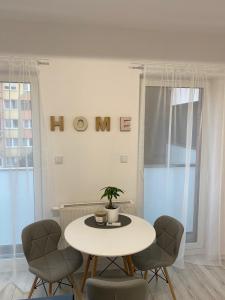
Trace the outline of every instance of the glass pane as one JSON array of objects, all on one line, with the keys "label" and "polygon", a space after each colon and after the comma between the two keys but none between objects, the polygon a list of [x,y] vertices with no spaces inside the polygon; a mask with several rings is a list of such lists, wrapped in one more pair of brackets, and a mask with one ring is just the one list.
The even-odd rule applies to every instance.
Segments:
[{"label": "glass pane", "polygon": [[174,217],[180,220],[185,195],[188,195],[188,206],[186,230],[187,236],[187,240],[192,242],[196,241],[197,235],[198,190],[200,155],[200,123],[202,104],[202,89],[198,88],[183,88],[157,87],[146,87],[145,118],[145,136],[144,159],[145,168],[144,171],[144,208],[145,218],[152,223],[161,215],[166,214]]},{"label": "glass pane", "polygon": [[33,185],[34,181],[33,164],[33,142],[31,100],[31,87],[30,83],[18,83],[0,82],[0,189],[1,193],[0,208],[0,256],[7,257],[14,255],[19,255],[22,253],[21,240],[21,232],[24,227],[34,221],[34,190]]},{"label": "glass pane", "polygon": [[[156,87],[146,87],[146,92],[145,115],[145,133],[144,158],[145,166],[150,165],[166,165],[167,155],[168,133],[169,123],[170,105],[171,93],[171,89]],[[159,123],[158,120],[162,120]]]}]

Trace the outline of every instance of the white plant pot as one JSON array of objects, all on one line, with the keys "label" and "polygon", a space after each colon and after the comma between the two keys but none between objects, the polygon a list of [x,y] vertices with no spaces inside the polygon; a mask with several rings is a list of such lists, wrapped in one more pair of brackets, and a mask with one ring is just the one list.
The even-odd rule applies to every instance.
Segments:
[{"label": "white plant pot", "polygon": [[112,209],[105,208],[105,209],[107,213],[107,221],[110,223],[117,222],[119,217],[119,213],[120,207],[117,206],[116,208]]}]

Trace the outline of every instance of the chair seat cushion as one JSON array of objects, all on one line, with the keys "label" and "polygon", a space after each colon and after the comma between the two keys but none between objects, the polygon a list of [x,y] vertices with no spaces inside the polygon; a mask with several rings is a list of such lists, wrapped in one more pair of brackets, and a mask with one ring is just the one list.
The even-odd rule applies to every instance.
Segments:
[{"label": "chair seat cushion", "polygon": [[174,262],[174,258],[170,256],[161,248],[155,243],[154,243],[146,249],[136,254],[132,255],[132,260],[136,268],[140,270],[144,271],[152,269],[159,267],[166,267],[172,265]]},{"label": "chair seat cushion", "polygon": [[61,250],[56,250],[51,252],[44,256],[34,260],[29,263],[29,270],[40,278],[46,281],[51,282],[56,282],[62,279],[76,271],[82,265],[83,259],[81,253],[71,247],[66,248]]}]

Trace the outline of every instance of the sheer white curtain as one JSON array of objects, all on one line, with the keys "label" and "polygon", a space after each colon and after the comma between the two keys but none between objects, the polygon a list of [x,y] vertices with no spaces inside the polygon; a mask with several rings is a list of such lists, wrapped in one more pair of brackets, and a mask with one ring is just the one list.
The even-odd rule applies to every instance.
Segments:
[{"label": "sheer white curtain", "polygon": [[0,259],[1,271],[7,272],[8,276],[5,281],[13,281],[15,275],[18,270],[23,264],[19,258],[23,257],[23,252],[21,242],[21,232],[23,228],[41,217],[42,208],[40,143],[39,86],[37,62],[33,59],[15,58],[0,58]]},{"label": "sheer white curtain", "polygon": [[216,66],[209,66],[182,64],[159,64],[154,63],[146,65],[142,85],[145,92],[142,96],[140,108],[139,169],[139,199],[143,200],[144,212],[144,217],[153,223],[161,215],[170,215],[181,221],[185,228],[185,232],[181,246],[177,265],[182,267],[184,255],[186,260],[193,262],[205,264],[220,264],[221,205],[223,198],[222,192],[223,184],[222,177],[224,161],[224,122],[225,100],[224,92],[225,82],[224,69]]}]

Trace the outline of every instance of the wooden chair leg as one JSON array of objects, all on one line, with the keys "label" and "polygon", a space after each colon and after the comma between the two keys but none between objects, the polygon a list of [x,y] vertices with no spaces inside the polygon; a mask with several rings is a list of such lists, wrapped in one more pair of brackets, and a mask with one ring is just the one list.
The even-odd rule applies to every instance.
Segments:
[{"label": "wooden chair leg", "polygon": [[36,288],[36,284],[38,280],[38,277],[36,276],[33,282],[30,292],[29,291],[28,299],[30,299],[33,293],[35,288]]},{"label": "wooden chair leg", "polygon": [[132,272],[135,273],[136,269],[133,263],[132,258],[130,255],[130,260],[132,268]]},{"label": "wooden chair leg", "polygon": [[52,284],[53,283],[49,282],[49,293],[48,291],[49,296],[52,296]]},{"label": "wooden chair leg", "polygon": [[148,272],[148,270],[144,272],[144,279],[147,280]]},{"label": "wooden chair leg", "polygon": [[74,299],[82,300],[82,296],[80,290],[77,286],[74,279],[72,274],[70,274],[67,278],[70,283],[71,283],[74,293],[74,297],[77,297]]},{"label": "wooden chair leg", "polygon": [[92,276],[93,277],[97,276],[96,275],[96,271],[97,267],[98,257],[96,256],[94,256],[93,261]]},{"label": "wooden chair leg", "polygon": [[88,255],[87,261],[85,267],[84,273],[82,281],[81,289],[82,293],[83,291],[87,277],[90,263],[92,257],[90,256],[92,255]]},{"label": "wooden chair leg", "polygon": [[165,278],[167,283],[168,283],[168,281],[166,275],[166,274],[163,267],[160,268]]},{"label": "wooden chair leg", "polygon": [[127,260],[125,256],[121,257],[123,258],[123,262],[125,271],[129,276],[129,272]]},{"label": "wooden chair leg", "polygon": [[164,272],[166,276],[166,280],[168,281],[169,286],[172,296],[173,300],[176,300],[176,298],[172,283],[171,282],[168,272],[166,268],[167,267],[163,267]]}]

